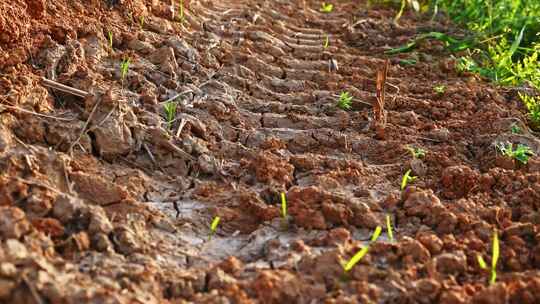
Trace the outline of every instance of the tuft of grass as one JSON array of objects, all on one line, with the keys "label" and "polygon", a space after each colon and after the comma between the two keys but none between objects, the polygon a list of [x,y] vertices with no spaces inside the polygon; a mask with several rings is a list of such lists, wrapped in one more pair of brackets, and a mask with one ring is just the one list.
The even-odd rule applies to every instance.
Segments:
[{"label": "tuft of grass", "polygon": [[496,146],[503,156],[516,160],[522,164],[527,164],[530,156],[534,156],[535,154],[528,145],[518,144],[515,149],[513,144],[509,142],[505,143],[500,143]]},{"label": "tuft of grass", "polygon": [[121,78],[122,82],[123,82],[129,71],[129,67],[131,62],[131,60],[128,56],[128,58],[124,58],[121,62],[120,67],[121,74]]},{"label": "tuft of grass", "polygon": [[348,92],[342,92],[339,97],[339,99],[337,104],[338,108],[342,109],[343,110],[350,110],[352,106],[352,102],[353,96]]},{"label": "tuft of grass", "polygon": [[334,7],[333,4],[324,2],[322,2],[321,5],[320,11],[325,13],[329,13],[332,12]]},{"label": "tuft of grass", "polygon": [[171,129],[173,120],[175,119],[176,115],[177,107],[177,103],[174,101],[170,101],[164,104],[164,109],[166,117],[168,128]]},{"label": "tuft of grass", "polygon": [[210,226],[209,241],[211,238],[215,233],[220,222],[220,218],[219,216],[215,216]]},{"label": "tuft of grass", "polygon": [[527,116],[530,122],[531,127],[534,129],[539,129],[540,127],[540,98],[536,97],[534,97],[524,94],[518,93],[520,98],[526,107],[528,112]]},{"label": "tuft of grass", "polygon": [[407,148],[411,154],[413,158],[418,159],[425,157],[426,153],[427,153],[426,150],[425,150],[421,148],[416,148],[408,146]]},{"label": "tuft of grass", "polygon": [[[472,72],[504,85],[518,85],[526,83],[540,90],[540,62],[539,58],[540,48],[540,8],[540,1],[510,0],[427,0],[421,1],[420,11],[427,11],[429,6],[435,18],[439,11],[443,12],[455,22],[467,28],[469,33],[460,40],[440,33],[435,36],[423,34],[405,46],[387,51],[387,54],[396,54],[413,50],[421,38],[431,38],[443,41],[451,52],[466,51],[460,53],[456,68],[460,71]],[[401,0],[401,7],[395,19],[399,19],[409,0]],[[383,2],[396,2],[399,0],[379,0]]]},{"label": "tuft of grass", "polygon": [[[495,229],[493,233],[492,244],[492,253],[490,273],[490,277],[489,284],[491,285],[495,283],[497,277],[496,268],[500,254],[500,247],[499,243],[498,234],[496,230]],[[483,258],[479,253],[477,256],[477,261],[481,269],[488,269],[488,268],[487,264]]]},{"label": "tuft of grass", "polygon": [[391,242],[395,241],[394,240],[393,234],[393,230],[391,220],[390,215],[387,214],[386,217],[386,225],[388,236]]},{"label": "tuft of grass", "polygon": [[438,94],[444,94],[446,90],[446,86],[444,85],[437,85],[433,87],[434,92]]},{"label": "tuft of grass", "polygon": [[370,243],[365,246],[354,255],[353,256],[347,263],[342,264],[342,266],[345,272],[349,271],[368,253],[370,244],[375,242],[377,240],[381,233],[382,229],[380,226],[377,226],[370,240]]},{"label": "tuft of grass", "polygon": [[407,186],[410,183],[417,179],[417,177],[415,176],[411,176],[411,169],[410,169],[406,171],[406,172],[403,176],[401,182],[401,190],[404,190]]}]

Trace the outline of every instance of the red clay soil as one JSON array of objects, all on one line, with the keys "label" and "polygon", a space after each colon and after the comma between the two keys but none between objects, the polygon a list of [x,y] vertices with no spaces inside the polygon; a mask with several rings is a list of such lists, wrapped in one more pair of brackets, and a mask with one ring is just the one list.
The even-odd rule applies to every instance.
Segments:
[{"label": "red clay soil", "polygon": [[[168,0],[94,0],[88,1],[0,0],[0,303],[540,303],[540,159],[533,156],[525,166],[499,156],[494,146],[500,142],[524,143],[540,154],[540,142],[528,126],[516,89],[500,88],[471,75],[456,74],[453,57],[438,43],[427,42],[413,53],[390,58],[386,90],[386,125],[384,139],[375,133],[376,75],[385,63],[384,51],[401,45],[422,31],[434,30],[460,34],[440,16],[434,23],[408,13],[395,26],[393,9],[340,0],[330,14],[320,13],[320,1],[185,1],[185,19],[180,23]],[[393,219],[395,243],[389,240],[386,230],[356,267],[345,274],[341,264],[359,250],[378,224],[384,227],[387,214]],[[497,267],[497,283],[488,285],[489,272],[477,266],[478,253],[490,264],[492,230],[498,230],[502,252]],[[43,85],[41,76],[89,93],[84,99]],[[350,111],[337,108],[338,95],[345,90],[354,96]],[[165,100],[177,101],[176,117],[168,124],[164,110]],[[280,218],[279,193],[287,194],[288,216],[285,225]],[[417,179],[401,192],[401,177],[409,168]],[[209,237],[209,224],[215,215],[222,219],[215,235]],[[425,149],[426,156],[413,160],[408,147]],[[120,62],[130,57],[128,73],[122,77]],[[511,133],[512,125],[520,126],[522,134]],[[401,59],[417,60],[412,66]],[[444,93],[433,89],[444,84]]]}]

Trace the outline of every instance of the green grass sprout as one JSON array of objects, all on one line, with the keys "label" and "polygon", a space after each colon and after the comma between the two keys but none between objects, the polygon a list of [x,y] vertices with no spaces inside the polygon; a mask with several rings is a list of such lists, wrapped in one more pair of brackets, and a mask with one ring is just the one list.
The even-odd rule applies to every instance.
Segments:
[{"label": "green grass sprout", "polygon": [[183,0],[179,0],[179,12],[178,16],[179,20],[181,23],[184,22],[185,18],[184,11],[184,2]]},{"label": "green grass sprout", "polygon": [[[495,229],[493,233],[492,244],[492,255],[490,273],[490,277],[489,284],[491,285],[495,283],[496,281],[497,276],[496,269],[498,261],[500,254],[500,246],[498,237],[498,233]],[[477,261],[479,265],[480,268],[485,270],[489,268],[488,267],[487,264],[483,258],[479,253],[477,256]]]},{"label": "green grass sprout", "polygon": [[382,232],[382,228],[381,226],[377,226],[372,235],[372,238],[371,236],[370,242],[374,242],[378,239]]},{"label": "green grass sprout", "polygon": [[321,5],[320,11],[325,13],[329,13],[332,12],[334,7],[333,4],[322,2]]},{"label": "green grass sprout", "polygon": [[323,44],[323,48],[326,49],[328,48],[329,44],[329,37],[327,34],[325,37],[325,40]]},{"label": "green grass sprout", "polygon": [[350,110],[352,106],[352,102],[353,96],[348,92],[342,92],[339,97],[339,99],[337,104],[338,108],[342,109],[343,110]]},{"label": "green grass sprout", "polygon": [[518,144],[514,150],[513,143],[507,142],[505,143],[500,143],[496,146],[503,156],[516,160],[522,164],[527,164],[530,156],[534,156],[535,154],[528,145]]},{"label": "green grass sprout", "polygon": [[528,112],[527,116],[530,122],[531,127],[534,129],[539,129],[540,127],[540,98],[536,97],[537,98],[524,94],[518,93],[519,96],[522,101],[526,107]]},{"label": "green grass sprout", "polygon": [[415,65],[417,62],[417,60],[413,59],[403,59],[399,61],[399,65],[404,66],[408,66]]},{"label": "green grass sprout", "polygon": [[368,253],[370,244],[376,241],[380,235],[382,230],[381,226],[377,226],[370,240],[370,243],[366,245],[353,256],[346,264],[342,265],[345,272],[349,271]]},{"label": "green grass sprout", "polygon": [[392,226],[391,219],[390,215],[386,215],[386,224],[388,236],[391,242],[395,241],[394,240],[393,234],[393,230]]},{"label": "green grass sprout", "polygon": [[511,133],[514,134],[522,134],[523,131],[522,130],[516,123],[513,123],[510,128]]},{"label": "green grass sprout", "polygon": [[416,148],[408,146],[407,148],[411,154],[413,158],[418,159],[425,157],[426,153],[427,153],[426,150],[425,150],[421,148]]},{"label": "green grass sprout", "polygon": [[283,219],[286,219],[287,215],[287,205],[286,196],[284,192],[282,192],[280,196],[281,198],[281,214]]},{"label": "green grass sprout", "polygon": [[404,175],[403,175],[401,183],[401,190],[404,190],[407,186],[410,183],[417,179],[417,177],[415,176],[411,176],[411,169],[408,169]]},{"label": "green grass sprout", "polygon": [[145,22],[145,18],[144,16],[140,16],[139,21],[140,28],[143,29],[144,27]]},{"label": "green grass sprout", "polygon": [[127,75],[131,61],[131,59],[129,58],[124,58],[121,63],[120,65],[121,75],[121,79],[124,80]]},{"label": "green grass sprout", "polygon": [[164,104],[164,109],[166,117],[168,128],[171,129],[173,120],[175,119],[176,115],[177,107],[177,103],[174,101],[170,101]]},{"label": "green grass sprout", "polygon": [[110,48],[113,49],[113,35],[112,31],[109,30],[108,33],[108,40]]},{"label": "green grass sprout", "polygon": [[219,216],[215,216],[210,226],[209,240],[214,235],[220,222],[220,218]]},{"label": "green grass sprout", "polygon": [[444,94],[446,90],[446,86],[444,85],[438,85],[434,86],[433,90],[438,94]]}]

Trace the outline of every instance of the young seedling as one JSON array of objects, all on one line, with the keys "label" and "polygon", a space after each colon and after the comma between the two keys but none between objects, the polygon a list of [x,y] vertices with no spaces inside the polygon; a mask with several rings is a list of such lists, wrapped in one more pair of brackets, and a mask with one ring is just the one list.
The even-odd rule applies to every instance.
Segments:
[{"label": "young seedling", "polygon": [[427,153],[424,149],[420,148],[407,147],[407,148],[410,152],[413,158],[417,159],[425,157],[426,153]]},{"label": "young seedling", "polygon": [[408,66],[415,65],[417,62],[417,60],[413,59],[403,59],[399,61],[399,64],[402,66]]},{"label": "young seedling", "polygon": [[386,215],[386,223],[388,236],[390,241],[393,242],[394,240],[393,234],[393,230],[391,220],[390,215]]},{"label": "young seedling", "polygon": [[536,129],[540,127],[540,98],[535,98],[531,96],[524,94],[518,93],[520,98],[525,105],[528,111],[527,115],[533,128]]},{"label": "young seedling", "polygon": [[144,16],[140,16],[139,21],[140,28],[143,29],[144,27],[145,18]]},{"label": "young seedling", "polygon": [[446,86],[444,85],[437,85],[432,89],[438,94],[444,94],[444,93],[446,90]]},{"label": "young seedling", "polygon": [[349,110],[351,109],[353,96],[351,95],[347,92],[342,92],[339,97],[338,104],[337,103],[338,108],[342,109],[343,110]]},{"label": "young seedling", "polygon": [[121,63],[120,66],[121,76],[121,80],[123,81],[127,75],[128,73],[131,60],[130,58],[124,58]]},{"label": "young seedling", "polygon": [[113,47],[113,35],[112,31],[109,30],[108,33],[108,39],[109,45],[112,51]]},{"label": "young seedling", "polygon": [[220,221],[220,217],[219,216],[215,216],[210,226],[209,241],[213,235],[214,235],[216,231]]},{"label": "young seedling", "polygon": [[505,143],[498,143],[497,148],[501,153],[502,155],[512,159],[516,160],[522,164],[527,164],[530,156],[534,156],[535,154],[531,149],[531,148],[526,145],[520,144],[517,145],[515,151],[512,143],[509,142]]},{"label": "young seedling", "polygon": [[284,192],[281,192],[280,196],[281,202],[281,212],[282,224],[283,228],[286,228],[287,226],[287,203],[286,196]]},{"label": "young seedling", "polygon": [[[496,268],[500,253],[500,248],[497,231],[495,230],[494,230],[492,242],[492,254],[490,274],[490,278],[489,283],[490,285],[495,283],[497,275],[496,272]],[[481,269],[488,269],[488,268],[487,264],[483,258],[479,253],[477,256],[477,260],[479,265]]]},{"label": "young seedling", "polygon": [[180,23],[183,23],[185,19],[184,12],[184,2],[185,1],[181,0],[179,2],[179,12],[178,16]]},{"label": "young seedling", "polygon": [[329,45],[329,36],[327,35],[326,34],[325,39],[323,46],[324,49],[327,49]]},{"label": "young seedling", "polygon": [[351,270],[367,253],[369,249],[370,244],[375,242],[378,238],[382,232],[382,228],[379,226],[377,226],[370,240],[370,243],[365,246],[352,257],[346,264],[342,265],[343,268],[345,272],[347,272]]},{"label": "young seedling", "polygon": [[514,134],[521,134],[522,132],[521,128],[515,123],[513,123],[510,128],[511,133]]},{"label": "young seedling", "polygon": [[321,5],[320,11],[325,13],[329,13],[333,11],[333,4],[322,2]]},{"label": "young seedling", "polygon": [[164,109],[166,117],[168,128],[171,129],[173,120],[174,120],[176,116],[177,104],[175,101],[170,101],[164,104]]},{"label": "young seedling", "polygon": [[403,175],[401,183],[401,190],[403,190],[407,187],[408,183],[410,183],[417,179],[417,177],[415,176],[411,176],[411,169],[408,169],[404,175]]}]

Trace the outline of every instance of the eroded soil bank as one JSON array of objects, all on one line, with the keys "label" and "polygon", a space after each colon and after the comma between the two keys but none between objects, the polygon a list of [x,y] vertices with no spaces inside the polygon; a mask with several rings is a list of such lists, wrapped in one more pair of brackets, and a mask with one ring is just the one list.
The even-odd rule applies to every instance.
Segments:
[{"label": "eroded soil bank", "polygon": [[[456,31],[442,19],[432,22],[406,14],[397,26],[392,23],[393,10],[347,1],[336,3],[333,13],[320,13],[320,1],[185,1],[184,21],[178,22],[178,4],[172,11],[170,1],[147,0],[89,1],[2,0],[0,4],[0,303],[341,303],[540,303],[540,160],[533,156],[527,165],[518,165],[497,155],[494,145],[499,142],[525,143],[540,154],[540,142],[529,129],[515,89],[498,88],[471,75],[456,75],[453,58],[438,43],[425,43],[416,53],[390,59],[386,97],[387,124],[383,140],[373,130],[377,72],[385,62],[384,50],[401,45],[423,30]],[[341,265],[363,246],[375,227],[385,223],[386,214],[393,220],[395,242],[390,242],[385,231],[362,261],[345,276]],[[501,248],[496,284],[487,287],[489,273],[479,268],[476,257],[480,253],[489,264],[493,228],[499,232]],[[43,86],[42,77],[91,93],[85,99]],[[351,111],[335,107],[342,90],[354,95]],[[285,228],[280,218],[279,193],[287,194],[289,218]],[[400,190],[401,177],[409,168],[417,178],[404,192]],[[174,119],[168,122],[163,108],[167,99],[178,103]],[[214,215],[222,218],[216,234],[209,240],[209,226]],[[408,147],[425,149],[426,156],[413,160]],[[122,73],[121,62],[130,58],[129,68]],[[519,125],[521,134],[510,132]],[[444,84],[444,92],[433,89]]]}]

